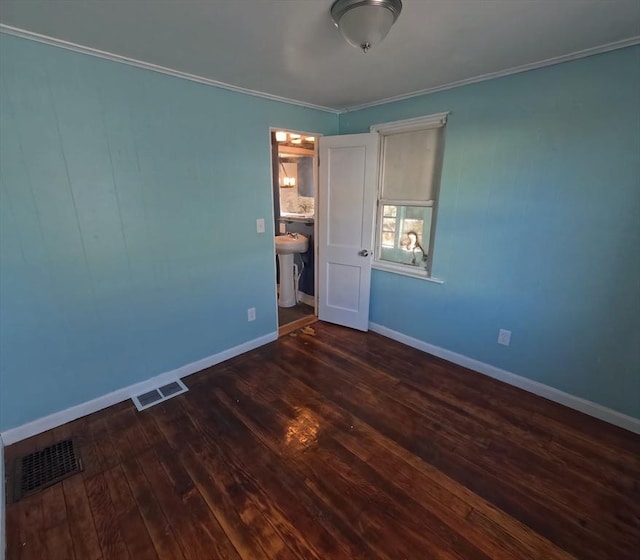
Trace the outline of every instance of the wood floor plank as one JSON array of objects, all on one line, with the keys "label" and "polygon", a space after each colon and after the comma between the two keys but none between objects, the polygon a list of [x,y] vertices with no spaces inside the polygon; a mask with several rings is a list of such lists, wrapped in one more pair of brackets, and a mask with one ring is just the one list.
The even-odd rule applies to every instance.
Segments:
[{"label": "wood floor plank", "polygon": [[104,474],[100,473],[84,481],[86,489],[87,496],[93,517],[98,538],[104,557],[110,559],[129,559],[130,556],[121,533],[117,515],[110,496]]},{"label": "wood floor plank", "polygon": [[[428,529],[423,526],[423,534],[418,534],[413,531],[408,514],[396,507],[391,499],[380,492],[378,488],[359,477],[357,473],[351,469],[348,463],[335,456],[331,457],[331,467],[324,461],[306,457],[304,453],[288,453],[289,460],[300,463],[301,467],[307,470],[309,482],[327,500],[344,515],[356,520],[361,529],[361,534],[365,536],[378,553],[391,556],[396,555],[412,558],[417,550],[430,554],[434,558],[456,558],[460,557],[452,550],[434,547],[430,538],[434,535],[424,536]],[[268,414],[264,408],[254,401],[248,402],[243,394],[235,391],[232,387],[225,386],[223,390],[219,388],[214,391],[215,396],[230,412],[234,414],[274,450],[287,453],[281,442],[281,434],[286,431],[275,414]],[[391,519],[399,521],[391,530]]]},{"label": "wood floor plank", "polygon": [[136,415],[138,421],[146,439],[150,447],[152,447],[164,441],[164,436],[160,431],[154,418],[158,413],[156,409],[147,409]]},{"label": "wood floor plank", "polygon": [[67,518],[77,560],[99,560],[103,557],[91,510],[87,496],[83,478],[79,476],[74,476],[64,480],[61,484],[64,492]]},{"label": "wood floor plank", "polygon": [[182,464],[206,502],[208,506],[242,558],[252,558],[256,560],[280,557],[287,544],[280,538],[274,535],[267,521],[255,505],[257,490],[243,474],[242,467],[231,458],[222,454],[218,446],[211,440],[206,446],[202,441],[203,435],[184,413],[180,420],[180,425],[187,428],[187,432],[172,430],[176,425],[175,418],[169,423],[164,415],[158,419],[164,433],[174,449],[180,448]]},{"label": "wood floor plank", "polygon": [[[239,485],[240,481],[232,477],[226,490],[230,493],[229,497],[233,499],[236,516],[224,518],[216,516],[215,512],[222,514],[221,510],[217,508],[213,511],[213,518],[210,514],[209,508],[204,505],[208,502],[202,495],[183,462],[169,462],[164,465],[170,477],[180,493],[187,494],[195,502],[202,515],[216,521],[215,526],[219,524],[231,528],[231,523],[235,522],[235,530],[226,535],[237,535],[238,531],[244,531],[248,532],[241,541],[244,545],[252,536],[253,546],[242,553],[235,547],[240,555],[247,558],[257,557],[272,558],[280,558],[282,550],[286,548],[284,541],[275,533],[267,521],[262,517],[251,499],[250,495],[252,490],[247,483],[244,487]],[[212,474],[221,480],[224,480],[224,471],[215,469]],[[231,538],[232,543],[236,542]]]},{"label": "wood floor plank", "polygon": [[[273,528],[261,515],[248,495],[252,489],[247,487],[245,491],[234,494],[239,517],[244,526],[252,528],[255,542],[266,554],[267,558],[280,559],[287,555],[286,550],[287,546]],[[218,519],[213,515],[182,461],[166,461],[166,453],[162,453],[161,461],[174,486],[180,494],[188,496],[187,499],[190,503],[190,509],[198,511],[202,517],[207,519],[211,528],[216,531],[216,541],[229,539],[218,529],[221,529]],[[232,482],[232,488],[237,490],[237,480]]]},{"label": "wood floor plank", "polygon": [[120,457],[116,450],[116,446],[113,441],[110,429],[105,421],[105,416],[104,414],[94,419],[90,417],[86,425],[87,437],[92,450],[93,468],[87,468],[83,474],[85,480],[91,478],[96,474],[101,473],[117,465],[120,461]]},{"label": "wood floor plank", "polygon": [[[304,540],[324,554],[324,558],[339,558],[360,560],[388,557],[375,554],[368,543],[359,536],[356,529],[347,521],[329,504],[319,498],[307,484],[307,473],[295,465],[280,460],[280,454],[265,446],[261,440],[251,437],[251,445],[241,446],[225,443],[240,441],[248,437],[251,432],[249,428],[233,415],[225,414],[223,407],[198,407],[199,432],[207,438],[216,440],[221,445],[226,446],[229,453],[238,455],[258,482],[267,492],[275,506],[286,514],[290,523],[295,523],[298,531],[302,531]],[[194,395],[199,401],[211,403],[207,395]],[[220,431],[226,435],[220,438]]]},{"label": "wood floor plank", "polygon": [[115,461],[110,461],[110,465],[114,466],[146,450],[149,446],[143,429],[137,420],[135,408],[131,406],[119,411],[118,413],[105,418],[104,422],[113,446],[110,451],[115,453],[116,457]]},{"label": "wood floor plank", "polygon": [[[375,488],[385,488],[387,495],[392,495],[395,501],[403,502],[403,509],[408,509],[411,517],[418,517],[428,526],[436,531],[435,539],[446,537],[454,540],[456,536],[452,535],[447,526],[440,523],[440,519],[433,516],[430,511],[420,507],[411,498],[411,492],[405,493],[395,491],[387,484],[385,479],[369,471],[365,477]],[[365,462],[356,454],[350,454],[350,450],[341,446],[338,438],[341,428],[320,414],[315,417],[325,421],[325,431],[328,435],[323,449],[331,450],[335,454],[326,462],[334,465],[347,462],[352,469],[357,463],[360,471],[369,469],[367,462],[371,457],[366,457]],[[269,406],[279,410],[283,416],[290,418],[290,427],[294,427],[303,434],[301,445],[306,446],[307,444],[304,426],[310,422],[320,422],[314,419],[314,414],[310,412],[310,408],[300,406],[302,401],[296,399],[290,404],[284,404],[274,393],[272,397],[263,401]],[[479,550],[467,551],[477,558],[481,558],[482,554]],[[240,391],[244,389],[245,395],[250,388],[246,385],[242,385]],[[263,388],[260,392],[260,397],[264,396],[266,392]],[[334,440],[339,445],[334,445],[330,440]],[[332,426],[328,431],[327,426]],[[299,438],[300,434],[294,436]]]},{"label": "wood floor plank", "polygon": [[66,522],[66,504],[61,484],[57,484],[42,491],[41,497],[43,512],[43,529],[46,530],[50,528]]},{"label": "wood floor plank", "polygon": [[76,558],[68,523],[64,521],[56,525],[48,528],[45,532],[44,541],[49,560],[74,560]]},{"label": "wood floor plank", "polygon": [[154,560],[158,558],[140,512],[131,492],[121,465],[119,465],[104,472],[105,479],[118,521],[120,530],[130,555],[134,560]]},{"label": "wood floor plank", "polygon": [[127,478],[128,483],[142,516],[155,551],[160,560],[185,560],[175,536],[174,531],[157,501],[150,484],[135,459],[130,459],[122,464],[122,468]]},{"label": "wood floor plank", "polygon": [[[460,531],[464,528],[465,534],[492,558],[567,558],[567,554],[518,525],[515,520],[510,520],[510,531],[518,533],[521,542],[509,543],[468,526],[471,514],[478,509],[493,517],[496,512],[494,508],[450,479],[445,477],[425,463],[419,460],[392,441],[385,438],[365,424],[338,407],[328,406],[317,393],[311,391],[294,377],[290,377],[283,368],[271,366],[272,371],[265,375],[280,379],[280,386],[271,388],[267,377],[261,375],[256,380],[260,385],[262,394],[272,394],[271,402],[276,401],[278,394],[292,406],[298,405],[310,408],[333,425],[332,436],[348,449],[410,495],[416,496],[445,522]],[[505,516],[500,514],[500,522],[505,523]],[[284,377],[287,384],[281,385]]]},{"label": "wood floor plank", "polygon": [[[342,541],[343,537],[338,529],[332,524],[331,511],[322,510],[310,500],[308,489],[304,486],[304,477],[296,478],[291,470],[274,462],[273,458],[258,440],[253,440],[246,453],[238,452],[238,447],[233,443],[244,436],[238,429],[240,425],[228,417],[199,416],[193,418],[193,424],[198,427],[200,441],[193,444],[199,453],[205,453],[214,444],[221,455],[222,462],[231,466],[234,479],[241,477],[239,482],[243,489],[247,488],[256,508],[268,519],[297,557],[306,559],[325,558],[329,552],[334,556],[338,555],[337,550],[341,549],[351,558],[358,558],[359,554],[349,544]],[[213,431],[208,425],[212,419],[215,426],[224,426],[224,437],[219,430]]]},{"label": "wood floor plank", "polygon": [[[371,450],[375,448],[375,442],[370,441],[364,442],[358,426],[354,432],[353,425],[349,426],[350,422],[356,422],[355,420],[337,416],[335,408],[318,405],[313,409],[321,414],[329,410],[335,414],[330,414],[328,420],[336,422],[336,418],[346,427],[342,430],[338,429],[332,435],[341,442],[346,442],[346,447],[354,452],[364,461],[371,465],[385,477],[397,484],[402,481],[403,474],[405,484],[403,488],[408,495],[420,495],[425,503],[430,504],[434,510],[441,510],[443,506],[454,500],[460,501],[454,496],[450,495],[445,498],[445,493],[440,491],[434,499],[421,491],[428,485],[426,480],[421,480],[417,471],[413,470],[408,474],[403,469],[403,464],[395,462],[386,470],[379,468],[394,455],[388,453],[388,449],[381,449],[377,456],[372,456]],[[474,542],[486,552],[491,558],[522,558],[525,554],[525,550],[520,546],[509,556],[500,543],[488,543],[487,535],[477,534],[467,528],[466,535],[475,537]],[[444,516],[448,523],[459,528],[463,526],[468,526],[468,515],[472,510],[470,506],[462,503],[456,506],[455,501],[453,511],[460,515],[456,518]],[[313,406],[309,401],[309,393],[304,391],[295,391],[291,384],[287,384],[279,393],[295,402]],[[557,548],[552,555],[548,543],[545,543],[546,548],[542,547],[544,558],[564,558],[568,556]],[[261,393],[265,392],[264,378],[260,378]],[[527,550],[527,557],[536,557],[531,550]],[[282,370],[278,370],[279,378],[282,378]],[[535,544],[539,547],[542,543],[538,540]],[[472,556],[479,557],[478,553]]]},{"label": "wood floor plank", "polygon": [[42,500],[42,494],[34,494],[21,499],[18,504],[20,517],[20,551],[19,558],[22,560],[32,560],[47,559],[48,555],[44,538],[44,518]]},{"label": "wood floor plank", "polygon": [[372,333],[363,333],[319,322],[311,329],[295,331],[279,340],[186,378],[189,391],[139,413],[130,400],[5,448],[6,474],[14,484],[13,464],[20,456],[65,438],[75,439],[85,471],[6,507],[7,559],[110,560],[120,558],[183,560],[423,560],[428,559],[511,560],[635,560],[640,549],[640,437],[508,385]]},{"label": "wood floor plank", "polygon": [[[151,450],[138,456],[138,462],[152,486],[165,515],[175,530],[176,537],[180,543],[183,554],[186,558],[203,558],[241,560],[228,537],[224,536],[215,518],[207,515],[208,508],[202,506],[201,497],[191,490],[192,486],[183,475],[172,457],[161,457]],[[164,449],[173,455],[167,445]],[[171,479],[167,469],[175,478]]]},{"label": "wood floor plank", "polygon": [[18,559],[20,556],[20,549],[22,545],[22,541],[20,537],[20,528],[21,522],[19,505],[15,504],[7,503],[5,518],[6,536],[6,546],[5,553],[7,558],[14,559]]},{"label": "wood floor plank", "polygon": [[[472,486],[473,490],[562,546],[571,546],[570,551],[580,554],[605,554],[618,545],[590,531],[590,527],[585,514],[576,518],[574,509],[558,501],[557,490],[548,494],[543,491],[544,482],[529,476],[527,471],[520,473],[511,465],[501,465],[493,460],[484,442],[477,446],[466,439],[456,437],[454,432],[443,433],[443,423],[412,411],[403,403],[372,387],[361,379],[353,380],[353,371],[339,367],[323,354],[320,359],[321,365],[298,372],[298,376],[333,402],[351,411],[377,429],[463,484]],[[293,354],[285,354],[287,361],[291,361],[292,355],[298,355],[297,361],[307,361],[311,351],[299,345]],[[307,346],[313,348],[315,343],[311,336]],[[525,486],[521,480],[523,473],[527,478]],[[412,434],[419,434],[418,442]]]}]

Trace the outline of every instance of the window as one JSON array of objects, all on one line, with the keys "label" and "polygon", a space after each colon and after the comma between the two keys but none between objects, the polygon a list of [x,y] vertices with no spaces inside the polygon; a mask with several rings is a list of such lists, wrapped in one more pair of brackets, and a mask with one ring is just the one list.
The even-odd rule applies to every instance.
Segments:
[{"label": "window", "polygon": [[381,150],[379,183],[375,267],[416,276],[430,277],[433,259],[434,235],[444,143],[444,130],[446,122],[446,113],[427,117],[371,127],[381,134]]}]

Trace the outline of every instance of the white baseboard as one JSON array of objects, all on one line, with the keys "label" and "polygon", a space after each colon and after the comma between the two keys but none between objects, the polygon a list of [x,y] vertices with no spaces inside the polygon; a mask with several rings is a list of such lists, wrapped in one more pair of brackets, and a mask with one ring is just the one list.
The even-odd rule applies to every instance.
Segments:
[{"label": "white baseboard", "polygon": [[4,467],[4,442],[2,437],[0,434],[0,560],[5,560],[6,540],[5,506],[6,503]]},{"label": "white baseboard", "polygon": [[163,373],[141,382],[122,388],[99,397],[17,427],[5,431],[0,434],[6,446],[19,441],[46,431],[131,398],[159,386],[164,385],[192,374],[271,342],[277,340],[278,336],[276,331],[213,355],[185,365],[171,371]]},{"label": "white baseboard", "polygon": [[412,347],[491,377],[581,412],[640,435],[640,419],[629,416],[593,402],[567,393],[552,387],[474,359],[436,346],[375,323],[370,322],[368,328],[372,331]]}]

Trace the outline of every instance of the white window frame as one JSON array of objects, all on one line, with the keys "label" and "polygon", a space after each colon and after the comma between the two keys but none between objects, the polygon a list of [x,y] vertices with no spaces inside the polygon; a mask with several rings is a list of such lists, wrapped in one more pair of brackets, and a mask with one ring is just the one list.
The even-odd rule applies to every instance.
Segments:
[{"label": "white window frame", "polygon": [[[374,256],[372,267],[377,269],[399,274],[423,279],[442,284],[444,280],[432,277],[433,258],[440,190],[442,163],[444,152],[444,138],[440,145],[437,157],[440,163],[433,190],[435,198],[431,200],[419,201],[386,200],[382,198],[382,188],[384,157],[383,159],[384,141],[383,137],[380,143],[376,223],[374,238]],[[426,267],[417,267],[413,265],[390,262],[381,259],[382,239],[381,239],[383,212],[384,205],[427,207],[432,207],[432,215]],[[382,137],[386,135],[430,128],[442,128],[446,127],[449,111],[416,118],[372,125],[369,131],[377,133]]]}]

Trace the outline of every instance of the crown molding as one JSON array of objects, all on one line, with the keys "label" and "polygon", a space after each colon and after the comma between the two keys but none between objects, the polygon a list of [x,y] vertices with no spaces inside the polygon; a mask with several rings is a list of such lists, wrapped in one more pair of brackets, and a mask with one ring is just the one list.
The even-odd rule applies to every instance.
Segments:
[{"label": "crown molding", "polygon": [[452,82],[446,84],[348,107],[340,109],[318,105],[229,84],[200,76],[138,60],[51,37],[0,23],[0,33],[3,33],[88,55],[180,78],[210,86],[271,100],[336,114],[342,114],[385,104],[409,99],[454,88],[550,66],[640,44],[640,35],[610,43],[531,63]]},{"label": "crown molding", "polygon": [[533,70],[599,54],[640,44],[640,35],[626,39],[543,60],[495,72],[488,73],[438,86],[382,99],[366,103],[348,107],[339,111],[340,114],[356,111],[380,105],[409,99],[427,94],[434,93],[463,86]]},{"label": "crown molding", "polygon": [[203,84],[244,94],[299,106],[331,113],[337,114],[341,111],[335,108],[318,105],[229,84],[211,79],[131,58],[66,41],[0,23],[0,32],[9,35],[88,55],[140,68]]}]

